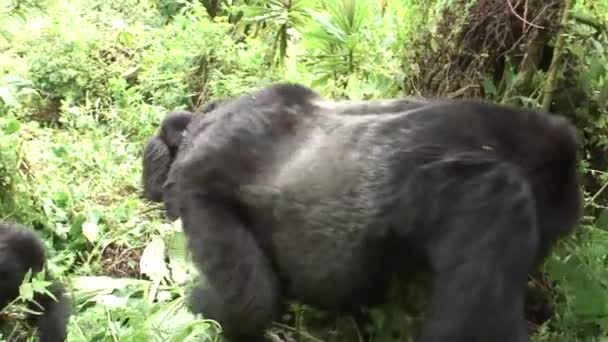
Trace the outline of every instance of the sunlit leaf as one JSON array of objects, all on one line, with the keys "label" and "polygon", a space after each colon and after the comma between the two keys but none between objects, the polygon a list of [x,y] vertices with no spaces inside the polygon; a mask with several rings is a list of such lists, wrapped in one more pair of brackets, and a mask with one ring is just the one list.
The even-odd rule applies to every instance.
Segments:
[{"label": "sunlit leaf", "polygon": [[165,263],[165,244],[162,238],[158,236],[153,236],[152,239],[143,251],[140,261],[140,272],[148,276],[153,280],[161,280],[170,274]]}]

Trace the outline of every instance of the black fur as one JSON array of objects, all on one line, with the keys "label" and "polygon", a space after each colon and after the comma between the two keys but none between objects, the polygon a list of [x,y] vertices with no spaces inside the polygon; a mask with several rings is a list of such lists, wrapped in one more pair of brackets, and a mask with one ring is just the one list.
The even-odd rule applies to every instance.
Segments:
[{"label": "black fur", "polygon": [[144,198],[156,202],[163,202],[163,186],[183,138],[183,134],[193,115],[191,112],[183,111],[175,111],[168,114],[162,122],[159,133],[151,138],[147,143],[144,150],[142,180]]},{"label": "black fur", "polygon": [[[45,268],[46,259],[44,249],[41,242],[32,231],[20,225],[3,222],[0,226],[0,307],[3,308],[19,296],[19,288],[26,273],[31,269],[33,273],[39,272]],[[65,341],[67,337],[67,325],[71,312],[68,298],[64,294],[64,289],[61,283],[47,273],[46,278],[52,283],[48,289],[58,301],[47,295],[39,293],[35,294],[34,300],[39,306],[34,303],[28,303],[29,309],[35,312],[42,312],[41,316],[33,313],[29,318],[38,328],[39,337],[41,342],[56,342]]]},{"label": "black fur", "polygon": [[[174,152],[170,154],[174,157],[168,158],[167,149],[157,135],[149,141],[144,158],[144,170],[158,170],[158,172],[144,171],[144,180],[148,180],[148,184],[155,184],[143,187],[146,189],[154,189],[154,191],[149,190],[148,193],[154,193],[148,198],[158,202],[163,201],[165,208],[167,217],[171,220],[179,218],[177,194],[175,185],[177,176],[171,167],[173,163],[179,155],[179,148]],[[357,102],[347,101],[332,103],[332,112],[339,115],[355,115],[384,114],[411,109],[418,107],[425,103],[424,100],[410,99],[404,99],[396,101],[373,101]],[[208,114],[231,100],[229,98],[225,98],[209,102],[197,109],[194,115],[201,114]],[[206,124],[208,124],[214,120],[207,117]],[[163,184],[159,190],[158,184]],[[167,134],[172,134],[169,130]]]},{"label": "black fur", "polygon": [[144,149],[142,180],[144,198],[156,202],[163,202],[166,210],[166,214],[169,219],[174,220],[178,218],[177,207],[175,203],[172,185],[174,181],[168,180],[172,165],[179,153],[181,143],[187,127],[194,115],[204,114],[212,111],[223,103],[224,100],[216,100],[205,104],[195,111],[194,113],[186,111],[174,111],[169,113],[161,123],[161,126],[158,134],[149,139]]},{"label": "black fur", "polygon": [[182,149],[173,166],[174,196],[194,260],[210,284],[196,287],[192,298],[194,310],[222,323],[226,335],[237,341],[260,341],[271,320],[278,318],[286,300],[294,299],[321,309],[346,313],[378,301],[378,297],[410,260],[426,260],[435,274],[430,316],[416,342],[523,342],[529,340],[523,311],[526,276],[545,258],[555,240],[572,232],[579,218],[581,201],[577,171],[577,141],[575,129],[565,119],[543,113],[469,100],[457,101],[437,100],[413,104],[409,101],[334,103],[324,100],[307,87],[290,84],[279,84],[227,101],[206,116],[197,116],[188,127]]},{"label": "black fur", "polygon": [[[164,176],[162,190],[162,200],[164,204],[166,212],[166,216],[171,220],[175,220],[179,217],[178,206],[178,194],[176,186],[177,175],[175,171],[171,166],[179,157],[182,147],[180,146],[175,153],[173,158],[169,161],[168,172],[163,175]],[[197,109],[194,115],[208,115],[228,100],[229,99],[218,99],[220,100],[211,101]],[[212,119],[207,119],[208,123]]]}]

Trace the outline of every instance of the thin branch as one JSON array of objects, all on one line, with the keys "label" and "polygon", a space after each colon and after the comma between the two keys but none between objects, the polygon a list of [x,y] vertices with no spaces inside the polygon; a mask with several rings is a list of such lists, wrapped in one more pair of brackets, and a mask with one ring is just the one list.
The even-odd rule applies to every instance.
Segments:
[{"label": "thin branch", "polygon": [[538,25],[528,21],[524,18],[519,15],[516,11],[512,4],[511,0],[507,0],[507,4],[508,4],[511,11],[515,16],[523,22],[531,26],[541,29],[545,29],[545,27]]},{"label": "thin branch", "polygon": [[608,182],[605,182],[602,186],[587,202],[594,203],[598,197],[608,186]]}]

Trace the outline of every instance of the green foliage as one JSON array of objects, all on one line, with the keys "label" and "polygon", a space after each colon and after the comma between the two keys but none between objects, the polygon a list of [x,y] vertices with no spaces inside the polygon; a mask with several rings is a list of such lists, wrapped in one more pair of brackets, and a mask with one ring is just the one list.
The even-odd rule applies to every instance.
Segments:
[{"label": "green foliage", "polygon": [[295,35],[308,23],[309,18],[309,14],[308,10],[315,5],[315,1],[311,0],[295,0],[291,1],[273,0],[263,1],[257,0],[249,4],[241,6],[235,6],[235,10],[243,12],[243,18],[237,26],[237,30],[254,29],[254,36],[259,34],[263,37],[268,37],[271,41],[272,47],[270,51],[270,58],[275,65],[282,66],[287,56],[288,44],[293,40]]},{"label": "green foliage", "polygon": [[156,32],[150,41],[151,47],[142,54],[142,70],[138,77],[138,88],[147,101],[165,108],[190,107],[198,105],[201,101],[205,101],[210,94],[217,96],[225,95],[227,90],[215,89],[212,80],[229,78],[233,82],[228,82],[228,89],[243,88],[239,83],[256,78],[264,67],[253,58],[242,60],[244,54],[255,54],[255,47],[247,47],[235,44],[229,35],[230,26],[225,23],[211,23],[203,6],[193,6],[192,10],[174,17],[173,21],[163,28],[160,32]]},{"label": "green foliage", "polygon": [[34,88],[49,97],[60,97],[75,102],[82,102],[88,96],[95,98],[103,96],[105,91],[104,72],[101,62],[95,54],[97,50],[97,37],[93,36],[94,31],[83,34],[73,34],[73,27],[61,27],[69,24],[64,22],[62,26],[54,26],[39,36],[29,48],[27,59],[29,74],[29,78],[33,83]]},{"label": "green foliage", "polygon": [[[33,298],[37,294],[44,294],[56,299],[49,289],[51,282],[46,279],[46,272],[40,272],[33,275],[31,270],[27,270],[22,283],[19,289],[19,295],[5,307],[0,312],[0,314],[13,317],[18,317],[23,320],[29,315],[37,315],[41,314],[41,305]],[[22,331],[28,329],[27,324],[24,324],[20,321],[7,322],[3,321],[2,326],[4,331],[11,330],[6,335],[6,340],[11,341],[17,340],[20,341],[33,341],[30,335],[29,339],[27,335]],[[0,332],[0,337],[5,338],[4,333]]]},{"label": "green foliage", "polygon": [[[166,224],[160,206],[140,199],[141,152],[145,143],[167,111],[178,108],[194,108],[210,100],[243,92],[277,80],[291,80],[311,85],[327,96],[358,99],[393,97],[417,89],[403,89],[404,79],[417,75],[413,42],[426,31],[439,35],[442,10],[453,5],[455,0],[271,0],[226,0],[222,2],[190,0],[58,0],[38,2],[12,0],[0,6],[0,76],[0,218],[11,218],[45,232],[52,270],[74,291],[75,305],[68,341],[218,341],[219,326],[189,313],[184,303],[190,282],[198,275],[189,260],[179,222]],[[587,194],[587,208],[594,208],[579,235],[566,241],[547,263],[545,270],[553,283],[543,291],[557,311],[535,334],[535,341],[595,341],[608,335],[605,257],[608,253],[608,212],[601,196],[608,184],[608,163],[598,163],[608,148],[608,55],[605,35],[573,19],[567,38],[567,59],[559,76],[565,89],[555,102],[557,111],[574,116],[585,133],[587,158],[581,165],[598,185]],[[408,341],[420,322],[427,295],[416,287],[396,290],[388,304],[372,310],[370,327],[360,327],[348,318],[338,319],[303,306],[294,306],[296,327],[277,327],[312,340],[337,341],[364,341],[361,332],[366,329],[372,342]],[[541,70],[529,77],[508,62],[500,81],[487,74],[481,85],[486,95],[496,101],[538,107],[545,75]],[[574,13],[608,20],[608,3],[575,1]],[[24,281],[23,299],[45,286],[43,280]],[[583,99],[568,107],[559,101],[581,94]],[[435,36],[427,44],[431,50],[442,40]],[[527,92],[520,91],[521,80],[525,80]],[[221,9],[212,19],[208,12]]]},{"label": "green foliage", "polygon": [[27,195],[30,190],[27,183],[26,173],[28,172],[27,167],[23,162],[22,155],[22,147],[20,134],[22,129],[22,124],[14,117],[10,116],[0,117],[0,218],[5,219],[10,219],[26,223],[31,223],[40,215],[35,207],[33,198]]},{"label": "green foliage", "polygon": [[608,314],[608,307],[605,294],[608,283],[608,274],[606,266],[606,255],[608,255],[608,236],[605,230],[588,226],[574,239],[568,241],[568,245],[563,248],[548,261],[546,268],[553,280],[560,283],[560,296],[556,298],[559,318],[559,329],[568,332],[568,336],[583,341],[605,336],[608,326],[605,318]]},{"label": "green foliage", "polygon": [[314,21],[304,35],[303,46],[306,51],[303,58],[303,62],[317,78],[311,84],[316,87],[325,86],[324,92],[334,96],[365,98],[388,96],[393,96],[401,80],[399,77],[402,73],[398,55],[397,42],[395,35],[400,18],[390,17],[379,21],[380,10],[375,1],[325,0],[320,9],[310,11]]},{"label": "green foliage", "polygon": [[184,10],[190,5],[192,1],[184,0],[155,0],[154,3],[160,14],[165,18],[170,19],[177,15]]}]

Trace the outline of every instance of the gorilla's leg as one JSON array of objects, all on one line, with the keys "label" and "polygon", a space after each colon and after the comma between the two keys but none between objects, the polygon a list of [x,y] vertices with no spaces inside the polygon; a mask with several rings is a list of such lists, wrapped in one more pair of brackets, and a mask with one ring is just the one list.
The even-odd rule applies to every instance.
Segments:
[{"label": "gorilla's leg", "polygon": [[161,202],[163,198],[163,185],[166,180],[172,161],[171,154],[167,146],[160,137],[154,135],[148,142],[144,150],[142,175],[144,196],[148,200],[156,202]]},{"label": "gorilla's leg", "polygon": [[226,336],[235,341],[263,341],[264,331],[278,315],[282,304],[279,282],[270,262],[259,246],[248,228],[241,222],[241,218],[218,198],[209,198],[203,194],[190,191],[182,194],[182,216],[184,231],[188,238],[188,244],[193,256],[193,260],[208,280],[210,288],[205,291],[199,286],[192,297],[193,300],[201,300],[205,296],[204,301],[192,303],[192,307],[198,309],[203,316],[218,321],[222,326]]},{"label": "gorilla's leg", "polygon": [[[538,248],[538,232],[533,195],[527,182],[518,169],[510,165],[479,162],[474,167],[458,162],[445,162],[432,182],[443,185],[442,189],[429,196],[438,200],[437,207],[444,209],[437,219],[429,250],[432,266],[436,272],[430,318],[418,342],[452,341],[457,342],[528,342],[528,337],[523,313],[524,307],[524,295],[528,272],[532,269]],[[446,174],[451,174],[454,180],[446,181]],[[464,170],[481,170],[473,172]]]}]

